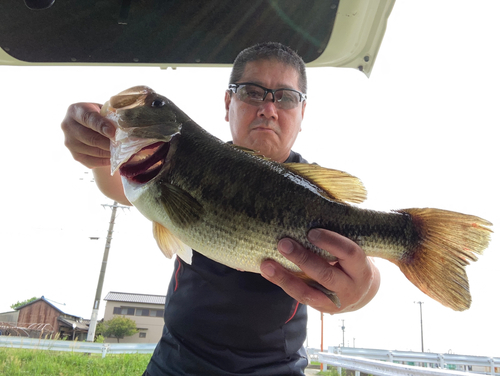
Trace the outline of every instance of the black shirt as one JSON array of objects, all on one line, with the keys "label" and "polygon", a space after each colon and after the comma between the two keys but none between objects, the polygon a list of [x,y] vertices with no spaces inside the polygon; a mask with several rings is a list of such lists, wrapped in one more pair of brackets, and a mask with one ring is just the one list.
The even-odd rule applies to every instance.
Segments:
[{"label": "black shirt", "polygon": [[[162,337],[155,350],[146,372],[151,376],[178,375],[303,375],[303,371],[307,364],[307,358],[303,345],[306,336],[307,308],[285,293],[282,289],[255,273],[238,271],[213,261],[193,250],[192,265],[187,264],[177,257],[175,267],[169,286],[165,306],[165,325]],[[286,162],[307,163],[299,154],[292,151]]]}]

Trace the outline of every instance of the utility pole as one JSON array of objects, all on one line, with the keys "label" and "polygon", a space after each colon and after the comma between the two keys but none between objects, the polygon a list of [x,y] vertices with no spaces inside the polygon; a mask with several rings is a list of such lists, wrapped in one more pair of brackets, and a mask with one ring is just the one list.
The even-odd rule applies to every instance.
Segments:
[{"label": "utility pole", "polygon": [[343,334],[342,348],[343,347],[345,347],[345,338],[344,333],[345,335],[345,330],[344,319],[343,319],[339,321],[342,321],[342,325],[341,327]]},{"label": "utility pole", "polygon": [[[321,318],[321,336],[320,351],[323,352],[323,312],[320,312]],[[320,370],[322,371],[326,371],[327,369],[327,365],[322,363],[320,365]]]},{"label": "utility pole", "polygon": [[424,352],[424,348],[423,333],[423,327],[422,310],[422,304],[424,304],[424,302],[420,301],[416,301],[418,302],[413,302],[420,305],[420,315],[421,333],[421,352]]},{"label": "utility pole", "polygon": [[112,212],[110,221],[108,231],[104,253],[99,277],[92,312],[87,338],[87,342],[92,342],[94,341],[96,325],[97,325],[97,319],[101,297],[102,290],[108,258],[116,214],[116,210],[118,207],[123,208],[127,208],[124,206],[119,206],[115,200],[113,205],[101,205],[105,207],[112,207]]}]

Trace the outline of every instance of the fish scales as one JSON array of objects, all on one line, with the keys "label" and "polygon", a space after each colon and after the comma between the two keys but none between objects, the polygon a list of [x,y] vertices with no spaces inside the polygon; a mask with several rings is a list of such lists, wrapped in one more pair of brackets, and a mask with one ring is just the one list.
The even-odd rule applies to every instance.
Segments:
[{"label": "fish scales", "polygon": [[[403,243],[399,248],[408,248],[409,240],[401,235],[409,227],[410,217],[401,214],[369,212],[348,205],[325,199],[318,188],[274,162],[268,161],[262,162],[261,158],[237,151],[230,145],[224,145],[207,134],[203,142],[199,141],[191,123],[185,123],[183,127],[186,137],[180,137],[170,161],[175,167],[164,175],[165,180],[187,192],[196,200],[204,203],[205,213],[204,218],[176,231],[182,233],[180,239],[193,245],[193,249],[204,248],[205,255],[233,267],[259,273],[261,261],[272,257],[292,270],[301,270],[277,252],[277,241],[284,237],[291,237],[331,261],[336,260],[329,253],[314,246],[307,240],[306,235],[311,228],[318,227],[330,229],[350,238],[376,253],[387,246],[398,248],[398,240]],[[229,243],[227,236],[217,236],[208,243],[206,234],[234,234]],[[208,165],[204,163],[205,155],[209,155],[212,163]],[[250,180],[245,177],[246,173],[252,173]],[[157,222],[163,223],[165,219],[156,218]],[[243,258],[245,269],[240,264]]]},{"label": "fish scales", "polygon": [[[345,173],[312,165],[276,163],[260,156],[256,152],[225,143],[206,132],[166,98],[145,87],[135,87],[113,97],[101,112],[117,123],[118,129],[112,155],[112,165],[120,169],[127,199],[154,223],[154,234],[160,248],[169,257],[176,252],[186,258],[187,246],[216,261],[236,269],[259,273],[262,261],[272,258],[299,275],[303,271],[276,251],[279,239],[289,236],[328,261],[335,261],[335,257],[307,241],[307,232],[313,228],[325,228],[346,236],[361,246],[367,255],[384,258],[398,265],[407,278],[425,293],[452,309],[463,310],[469,307],[471,301],[467,276],[464,267],[486,248],[489,242],[491,223],[475,216],[429,208],[382,212],[364,209],[351,205],[345,201],[360,202],[366,193],[359,180]],[[335,296],[323,287],[305,279],[312,285],[324,292],[335,302]]]}]

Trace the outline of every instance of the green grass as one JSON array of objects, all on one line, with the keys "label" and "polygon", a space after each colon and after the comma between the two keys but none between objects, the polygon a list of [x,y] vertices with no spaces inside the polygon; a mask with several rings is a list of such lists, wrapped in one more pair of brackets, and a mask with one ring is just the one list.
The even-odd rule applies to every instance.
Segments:
[{"label": "green grass", "polygon": [[[337,368],[329,365],[327,367],[327,371],[319,371],[317,372],[317,376],[351,376],[355,375],[355,371],[343,369],[341,371],[341,375],[338,374]],[[316,361],[312,361],[310,365],[315,365],[319,366],[321,364],[320,363]],[[361,375],[365,375],[367,374],[361,373]],[[367,375],[370,376],[374,376],[372,375]]]},{"label": "green grass", "polygon": [[70,376],[113,376],[118,375],[125,376],[129,375],[138,376],[142,375],[151,357],[151,354],[130,354],[108,355],[103,359],[100,354],[89,355],[82,353],[60,352],[45,350],[17,349],[10,348],[0,348],[0,375],[12,376],[25,375]]}]

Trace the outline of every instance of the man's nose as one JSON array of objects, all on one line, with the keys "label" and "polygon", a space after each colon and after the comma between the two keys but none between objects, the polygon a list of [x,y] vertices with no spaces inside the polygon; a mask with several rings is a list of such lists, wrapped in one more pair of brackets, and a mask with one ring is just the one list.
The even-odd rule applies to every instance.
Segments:
[{"label": "man's nose", "polygon": [[273,102],[273,97],[272,93],[268,93],[268,94],[264,99],[264,101],[260,104],[259,108],[259,112],[258,115],[263,117],[277,119],[278,115],[276,106],[276,102]]}]

